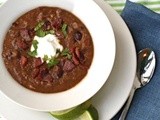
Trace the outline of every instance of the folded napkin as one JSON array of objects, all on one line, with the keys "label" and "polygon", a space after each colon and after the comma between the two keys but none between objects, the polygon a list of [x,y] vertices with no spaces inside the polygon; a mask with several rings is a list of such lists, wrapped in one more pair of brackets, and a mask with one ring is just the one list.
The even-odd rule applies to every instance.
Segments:
[{"label": "folded napkin", "polygon": [[[154,12],[144,6],[140,4],[134,3],[130,1],[127,0],[126,3],[124,10],[123,10],[121,15],[130,30],[131,33],[133,37],[137,53],[142,49],[145,48],[149,48],[153,49],[156,55],[156,69],[152,79],[151,79],[150,83],[145,86],[146,87],[141,88],[136,91],[127,116],[126,120],[160,120],[160,14]],[[113,119],[116,120],[116,117]]]}]

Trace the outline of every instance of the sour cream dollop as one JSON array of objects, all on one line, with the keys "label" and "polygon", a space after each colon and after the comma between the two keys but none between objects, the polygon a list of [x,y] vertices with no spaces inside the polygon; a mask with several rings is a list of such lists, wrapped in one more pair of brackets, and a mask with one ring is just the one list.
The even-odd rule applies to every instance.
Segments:
[{"label": "sour cream dollop", "polygon": [[[63,46],[60,44],[58,39],[55,35],[51,34],[47,34],[46,36],[42,37],[35,36],[33,40],[36,40],[38,42],[37,47],[38,47],[37,50],[37,55],[35,56],[36,58],[40,57],[43,62],[44,55],[45,57],[47,54],[48,58],[56,57],[57,53],[57,51],[58,49],[61,53],[63,49]],[[32,44],[30,51],[34,51],[35,49]]]}]

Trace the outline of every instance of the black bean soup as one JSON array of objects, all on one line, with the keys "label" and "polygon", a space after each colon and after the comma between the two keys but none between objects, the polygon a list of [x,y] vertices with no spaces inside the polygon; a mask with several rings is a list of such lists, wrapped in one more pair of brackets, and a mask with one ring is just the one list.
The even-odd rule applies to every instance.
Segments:
[{"label": "black bean soup", "polygon": [[94,50],[93,49],[93,44],[91,36],[89,32],[83,23],[76,16],[69,12],[63,9],[55,7],[49,7],[43,6],[34,9],[26,13],[17,19],[12,25],[8,31],[4,40],[2,57],[3,57],[5,65],[8,71],[15,80],[23,86],[29,89],[37,92],[48,93],[54,93],[64,91],[73,87],[81,81],[86,75],[91,64],[93,57]]}]

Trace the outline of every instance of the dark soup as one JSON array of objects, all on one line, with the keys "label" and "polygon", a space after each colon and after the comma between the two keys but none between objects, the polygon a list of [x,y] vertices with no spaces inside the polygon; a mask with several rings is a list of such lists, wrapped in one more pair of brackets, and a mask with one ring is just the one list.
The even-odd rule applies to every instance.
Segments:
[{"label": "dark soup", "polygon": [[55,7],[47,7],[39,7],[28,12],[23,15],[16,20],[12,25],[6,34],[5,39],[3,45],[3,51],[2,55],[6,67],[9,72],[14,79],[23,86],[29,89],[37,92],[48,93],[54,93],[64,91],[73,87],[81,81],[86,75],[91,64],[93,57],[93,44],[91,36],[89,32],[83,23],[76,16],[69,12],[63,9]]}]

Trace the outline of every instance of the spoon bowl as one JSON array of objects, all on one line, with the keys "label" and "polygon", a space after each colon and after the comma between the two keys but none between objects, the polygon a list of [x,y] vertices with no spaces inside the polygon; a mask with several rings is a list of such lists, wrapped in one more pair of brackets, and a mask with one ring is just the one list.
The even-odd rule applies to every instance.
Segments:
[{"label": "spoon bowl", "polygon": [[145,84],[149,83],[153,75],[155,69],[156,61],[155,55],[154,51],[149,48],[146,48],[142,50],[138,53],[137,64],[137,72],[136,74],[134,83],[129,96],[126,102],[124,107],[123,108],[122,112],[119,118],[119,120],[125,120],[125,118],[127,114],[132,100],[136,89],[141,88],[141,87],[147,85]]},{"label": "spoon bowl", "polygon": [[137,64],[138,62],[137,71],[138,80],[140,81],[141,85],[141,86],[145,86],[151,79],[153,75],[156,63],[155,57],[155,53],[149,48],[147,48],[142,50],[138,53],[138,57]]}]

